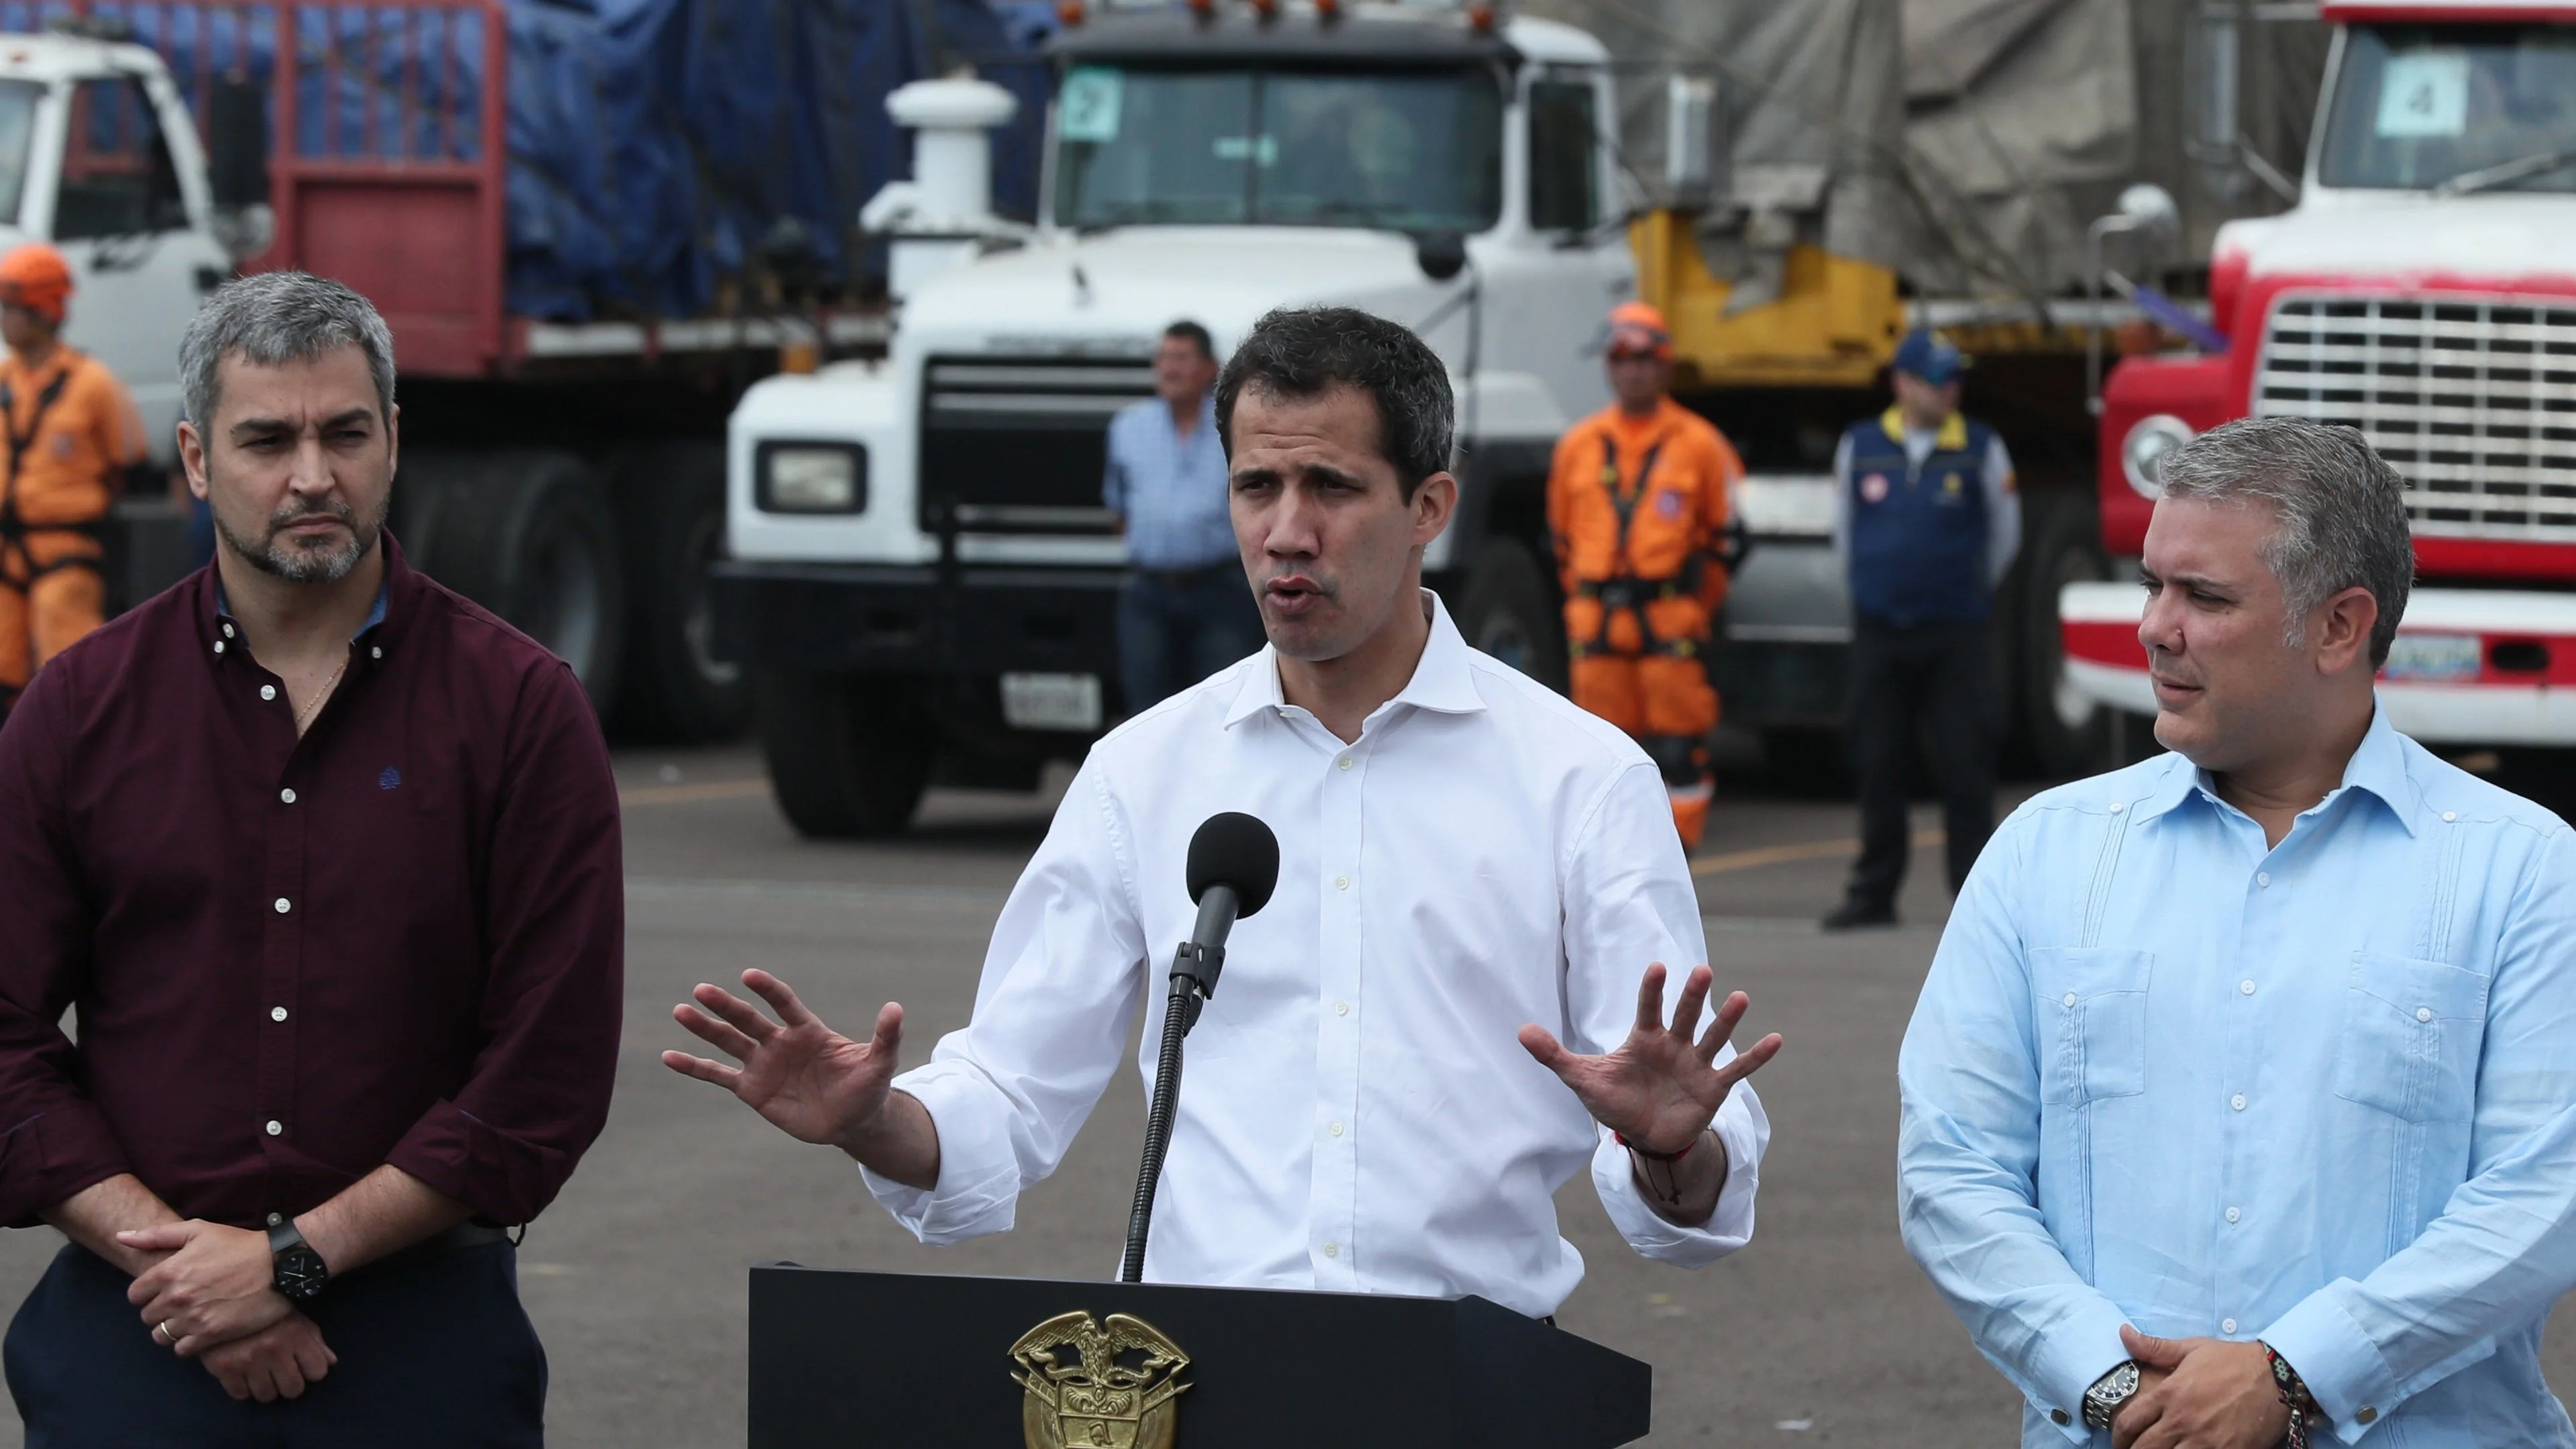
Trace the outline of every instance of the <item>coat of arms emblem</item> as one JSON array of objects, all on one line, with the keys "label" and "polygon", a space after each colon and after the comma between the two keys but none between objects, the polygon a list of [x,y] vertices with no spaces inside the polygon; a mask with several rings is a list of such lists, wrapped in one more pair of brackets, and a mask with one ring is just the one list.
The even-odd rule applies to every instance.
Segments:
[{"label": "coat of arms emblem", "polygon": [[1190,1357],[1154,1326],[1124,1314],[1110,1314],[1104,1324],[1082,1310],[1051,1318],[1023,1335],[1011,1349],[1015,1380],[1024,1387],[1023,1423],[1026,1449],[1172,1449],[1176,1427],[1176,1397],[1190,1386],[1181,1379]]}]

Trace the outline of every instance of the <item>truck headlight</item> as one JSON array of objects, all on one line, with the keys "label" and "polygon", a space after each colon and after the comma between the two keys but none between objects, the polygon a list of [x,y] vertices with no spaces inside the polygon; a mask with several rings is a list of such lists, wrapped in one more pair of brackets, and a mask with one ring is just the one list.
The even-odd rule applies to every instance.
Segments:
[{"label": "truck headlight", "polygon": [[865,509],[867,490],[867,455],[864,447],[849,443],[763,442],[756,447],[755,502],[763,511],[791,513],[856,513]]},{"label": "truck headlight", "polygon": [[2169,414],[2156,414],[2143,418],[2131,426],[2121,446],[2121,466],[2126,480],[2137,493],[2151,500],[2161,497],[2161,469],[2166,456],[2195,437],[2195,431],[2181,419]]}]

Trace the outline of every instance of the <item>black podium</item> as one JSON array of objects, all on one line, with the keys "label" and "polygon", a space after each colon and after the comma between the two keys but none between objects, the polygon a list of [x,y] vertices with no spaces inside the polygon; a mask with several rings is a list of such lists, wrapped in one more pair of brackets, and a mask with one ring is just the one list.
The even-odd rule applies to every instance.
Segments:
[{"label": "black podium", "polygon": [[1582,1449],[1628,1443],[1648,1432],[1652,1373],[1647,1365],[1484,1300],[848,1272],[775,1264],[751,1270],[749,1449],[1226,1449]]}]

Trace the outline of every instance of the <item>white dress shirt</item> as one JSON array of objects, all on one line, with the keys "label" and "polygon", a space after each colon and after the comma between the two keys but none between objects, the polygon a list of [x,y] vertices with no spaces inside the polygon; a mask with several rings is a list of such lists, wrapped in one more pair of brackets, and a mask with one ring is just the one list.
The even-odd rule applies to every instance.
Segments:
[{"label": "white dress shirt", "polygon": [[1146,1281],[1427,1295],[1477,1294],[1531,1316],[1551,1314],[1582,1278],[1582,1257],[1560,1236],[1551,1194],[1589,1161],[1600,1197],[1621,1234],[1644,1256],[1696,1268],[1748,1241],[1768,1122],[1750,1086],[1738,1086],[1714,1123],[1732,1167],[1713,1217],[1695,1229],[1660,1218],[1636,1191],[1627,1154],[1516,1040],[1522,1023],[1540,1023],[1581,1054],[1613,1051],[1629,1033],[1643,969],[1664,961],[1674,984],[1706,955],[1698,905],[1656,766],[1620,731],[1468,645],[1427,590],[1432,634],[1411,680],[1346,746],[1305,709],[1285,704],[1269,649],[1132,719],[1094,746],[997,922],[970,1025],[941,1041],[930,1063],[895,1080],[928,1108],[941,1138],[940,1180],[927,1192],[865,1174],[876,1198],[926,1243],[1008,1230],[1020,1192],[1053,1172],[1111,1076],[1140,1004],[1146,1013],[1139,1065],[1151,1086],[1171,955],[1195,921],[1183,871],[1190,836],[1212,813],[1243,810],[1269,823],[1282,847],[1275,896],[1233,931],[1219,985],[1192,1034],[1144,1272]]}]

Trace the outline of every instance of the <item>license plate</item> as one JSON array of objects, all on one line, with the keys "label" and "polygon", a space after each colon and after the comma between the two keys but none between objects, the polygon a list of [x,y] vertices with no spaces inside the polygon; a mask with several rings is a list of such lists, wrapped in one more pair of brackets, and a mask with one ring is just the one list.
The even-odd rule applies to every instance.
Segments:
[{"label": "license plate", "polygon": [[1011,727],[1021,729],[1067,731],[1096,731],[1104,719],[1101,677],[1092,674],[1012,673],[1001,676],[1004,721]]},{"label": "license plate", "polygon": [[2440,683],[2472,682],[2480,673],[2482,652],[2480,637],[2472,635],[2399,632],[2392,642],[2389,657],[2382,671],[2382,677],[2392,681]]}]

